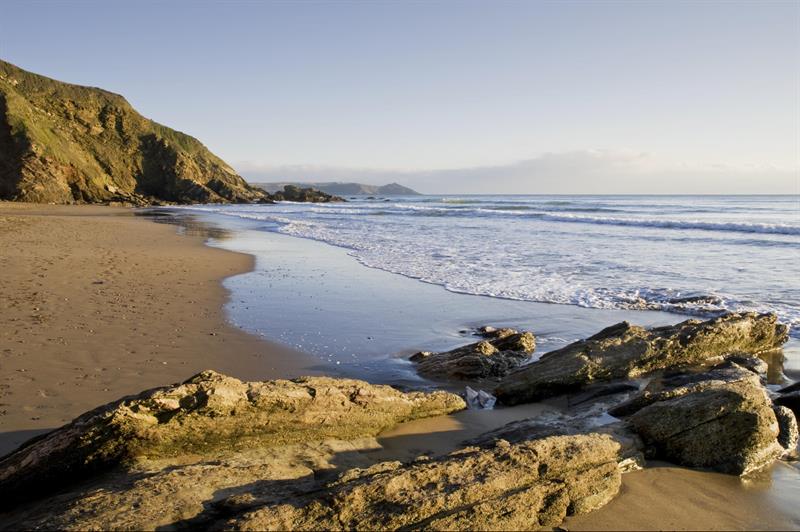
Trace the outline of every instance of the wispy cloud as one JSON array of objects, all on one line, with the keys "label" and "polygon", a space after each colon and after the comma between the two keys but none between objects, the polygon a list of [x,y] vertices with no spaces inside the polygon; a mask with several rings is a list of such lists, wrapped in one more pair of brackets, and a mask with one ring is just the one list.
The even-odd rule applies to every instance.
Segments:
[{"label": "wispy cloud", "polygon": [[754,163],[735,167],[712,162],[669,162],[649,153],[630,150],[601,150],[592,149],[557,153],[545,153],[540,156],[503,165],[437,170],[407,170],[351,168],[311,165],[269,165],[247,162],[235,166],[249,181],[304,181],[311,182],[334,181],[351,181],[372,184],[382,184],[395,181],[426,193],[579,193],[800,193],[800,169],[781,167],[766,163]]}]

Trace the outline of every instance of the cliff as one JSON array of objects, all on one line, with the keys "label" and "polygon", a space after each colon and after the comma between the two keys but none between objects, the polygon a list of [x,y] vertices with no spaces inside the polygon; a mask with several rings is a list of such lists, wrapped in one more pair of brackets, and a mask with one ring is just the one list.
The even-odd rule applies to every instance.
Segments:
[{"label": "cliff", "polygon": [[122,96],[97,88],[73,85],[28,72],[4,61],[0,61],[0,199],[44,203],[96,203],[120,201],[136,204],[173,203],[245,202],[268,199],[263,191],[251,186],[224,162],[193,137],[166,127],[142,116]]}]

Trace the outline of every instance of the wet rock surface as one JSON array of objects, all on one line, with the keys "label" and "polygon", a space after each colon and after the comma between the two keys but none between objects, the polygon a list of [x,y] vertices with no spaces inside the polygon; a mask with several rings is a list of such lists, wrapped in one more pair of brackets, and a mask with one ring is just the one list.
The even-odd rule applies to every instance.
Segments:
[{"label": "wet rock surface", "polygon": [[635,378],[655,371],[684,365],[699,364],[724,354],[755,354],[780,347],[788,338],[787,326],[778,323],[775,315],[748,313],[735,313],[706,321],[688,320],[673,326],[647,329],[624,322],[609,327],[589,338],[545,354],[537,361],[513,371],[501,381],[494,392],[500,401],[508,405],[539,400],[579,389],[593,382]]},{"label": "wet rock surface", "polygon": [[435,379],[451,379],[468,380],[499,379],[528,360],[535,349],[535,336],[529,332],[519,332],[513,329],[498,329],[490,328],[480,334],[487,339],[441,353],[421,352],[411,356],[410,361],[417,363],[417,370],[420,375]]},{"label": "wet rock surface", "polygon": [[146,391],[88,412],[64,427],[29,442],[16,451],[0,459],[0,499],[5,507],[17,500],[41,495],[45,492],[109,469],[118,464],[130,464],[139,459],[203,457],[217,453],[330,439],[350,440],[373,435],[402,421],[448,413],[466,408],[464,401],[457,395],[442,391],[402,393],[388,386],[372,385],[363,381],[317,377],[247,383],[212,371],[205,371],[179,385]]}]

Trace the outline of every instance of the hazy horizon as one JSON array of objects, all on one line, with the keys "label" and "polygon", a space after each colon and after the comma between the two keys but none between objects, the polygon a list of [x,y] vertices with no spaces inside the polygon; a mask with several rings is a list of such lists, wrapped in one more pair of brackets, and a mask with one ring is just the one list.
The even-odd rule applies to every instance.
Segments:
[{"label": "hazy horizon", "polygon": [[348,2],[105,3],[92,1],[65,4],[9,1],[0,24],[0,56],[22,68],[63,81],[99,87],[122,94],[145,116],[196,137],[250,181],[354,181],[377,185],[395,181],[426,193],[580,193],[705,194],[800,193],[800,4],[793,2],[462,2],[454,3]]}]

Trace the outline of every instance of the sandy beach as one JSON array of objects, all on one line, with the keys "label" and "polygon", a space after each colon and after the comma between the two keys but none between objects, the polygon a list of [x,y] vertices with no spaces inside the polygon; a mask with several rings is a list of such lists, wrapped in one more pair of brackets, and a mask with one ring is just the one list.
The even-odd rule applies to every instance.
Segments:
[{"label": "sandy beach", "polygon": [[[609,313],[556,305],[550,313],[523,319],[523,303],[476,299],[486,306],[470,307],[420,332],[419,345],[409,344],[408,317],[383,330],[384,356],[368,357],[382,349],[368,336],[348,345],[362,356],[359,364],[343,365],[266,340],[250,322],[246,333],[228,320],[246,314],[265,322],[283,306],[287,311],[271,327],[283,327],[299,338],[286,320],[313,320],[308,313],[337,301],[352,313],[380,294],[396,294],[380,304],[421,301],[434,308],[447,308],[454,298],[470,298],[383,272],[363,268],[339,250],[319,243],[279,236],[255,241],[252,233],[184,219],[179,224],[160,224],[124,208],[77,206],[63,207],[0,203],[0,260],[5,276],[0,292],[3,331],[0,341],[3,368],[0,452],[7,452],[35,434],[60,426],[80,413],[127,394],[182,380],[208,367],[248,381],[281,378],[321,372],[366,378],[376,368],[397,360],[397,347],[453,346],[466,340],[456,331],[466,324],[479,325],[478,315],[519,325],[533,318],[543,325],[543,339],[591,332],[607,321],[635,316],[654,324],[670,319],[662,313]],[[796,495],[796,466],[780,463],[751,479],[690,470],[656,462],[643,470],[624,475],[620,495],[600,510],[567,520],[568,529],[782,529],[796,527],[800,519],[791,502]],[[420,454],[439,455],[457,449],[463,441],[512,421],[558,408],[558,404],[533,404],[493,411],[467,411],[402,424],[377,437],[377,447],[361,450],[360,464],[389,460],[412,460]],[[253,275],[272,276],[275,299],[260,306],[243,295]],[[313,254],[340,284],[297,266]],[[378,380],[415,384],[402,368],[374,373]],[[250,255],[203,245],[209,235],[217,245],[254,253]],[[310,307],[305,296],[311,289],[321,296]],[[275,262],[265,265],[270,251],[276,252]],[[281,268],[294,270],[292,275],[279,275]],[[241,297],[233,302],[228,287]],[[347,301],[346,293],[364,300]],[[362,291],[350,289],[357,282]]]},{"label": "sandy beach", "polygon": [[184,380],[195,373],[210,368],[246,379],[263,379],[312,373],[304,368],[312,363],[311,358],[238,330],[225,321],[223,306],[228,292],[219,284],[222,278],[252,269],[253,260],[250,256],[207,247],[203,235],[178,235],[176,226],[156,224],[135,215],[131,209],[100,206],[59,206],[0,203],[0,271],[4,272],[0,292],[0,364],[3,370],[0,385],[0,454],[4,454],[37,433],[58,427],[81,413],[122,396],[150,388]]}]

